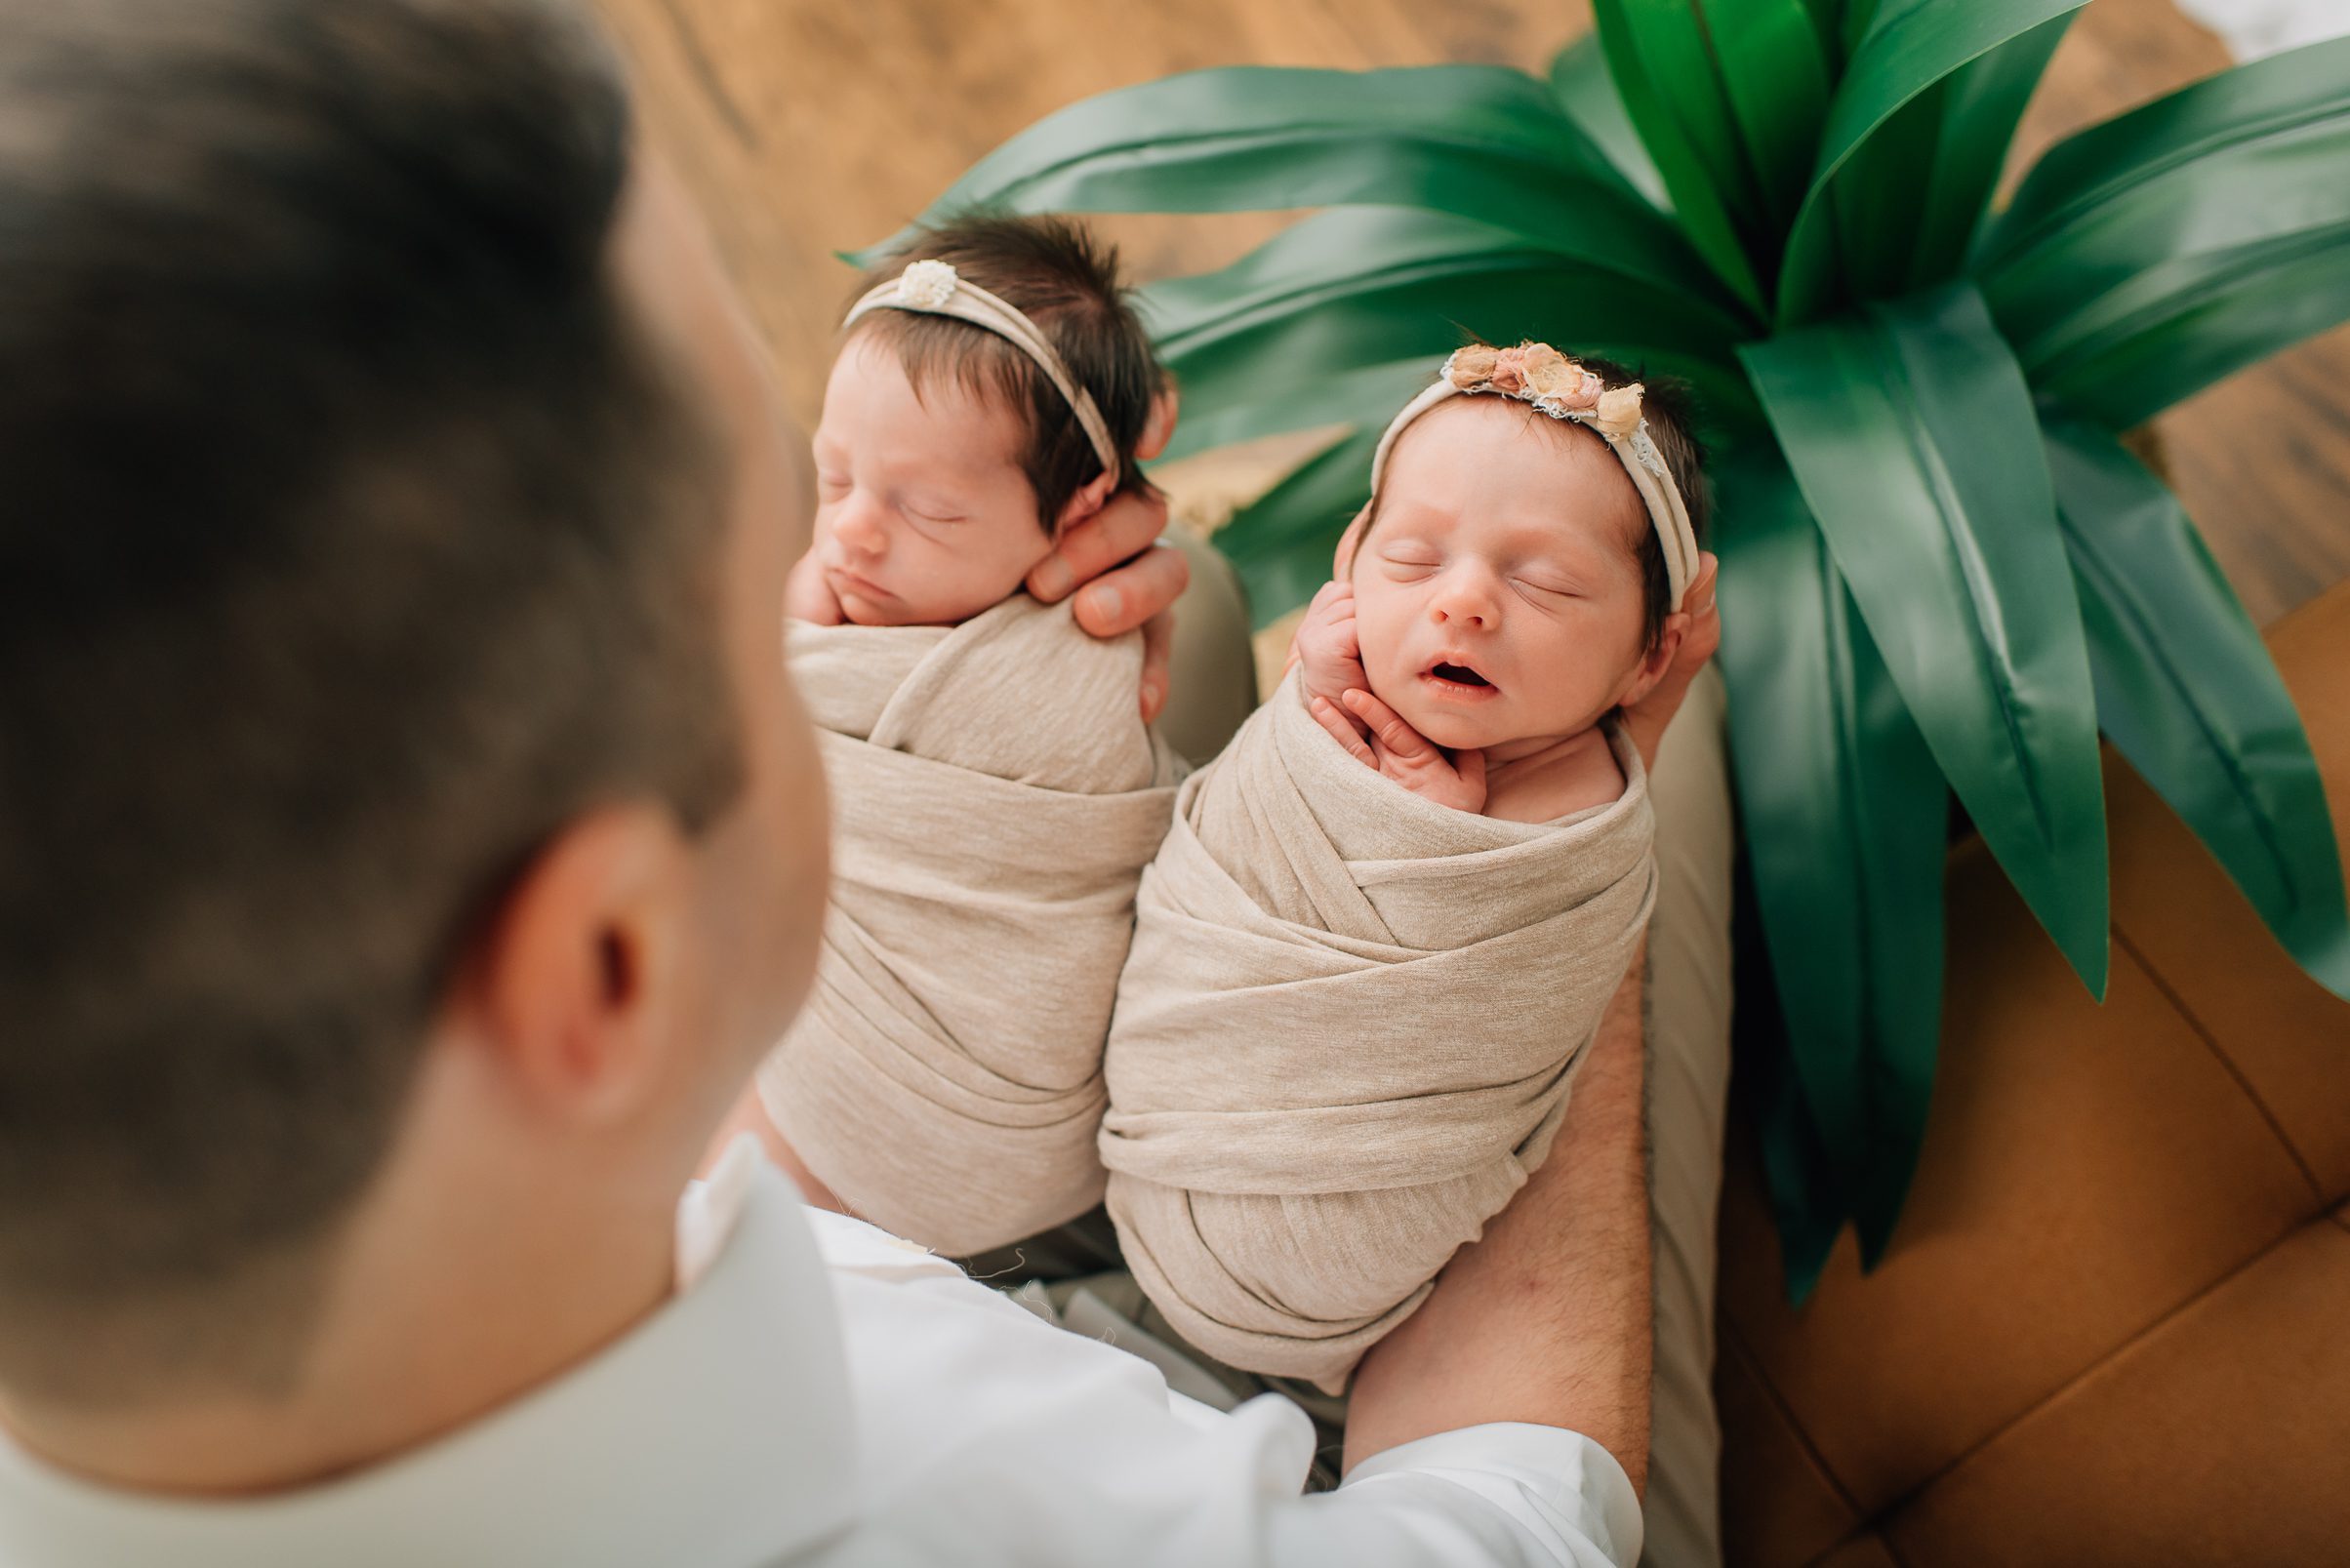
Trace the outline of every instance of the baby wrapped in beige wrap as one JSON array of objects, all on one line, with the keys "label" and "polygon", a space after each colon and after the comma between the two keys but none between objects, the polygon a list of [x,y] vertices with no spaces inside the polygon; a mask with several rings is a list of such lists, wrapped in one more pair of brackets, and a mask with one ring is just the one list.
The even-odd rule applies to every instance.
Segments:
[{"label": "baby wrapped in beige wrap", "polygon": [[1307,714],[1290,678],[1215,762],[1182,785],[1169,838],[1144,877],[1106,1062],[1111,1103],[1100,1141],[1110,1209],[1133,1274],[1190,1345],[1232,1365],[1340,1386],[1361,1353],[1420,1305],[1442,1264],[1504,1205],[1545,1156],[1564,1110],[1571,1075],[1628,964],[1654,901],[1653,824],[1641,764],[1618,727],[1609,736],[1629,784],[1616,802],[1545,826],[1496,820],[1426,801],[1357,763]]},{"label": "baby wrapped in beige wrap", "polygon": [[1100,1199],[1104,1177],[1093,1150],[1104,1097],[1100,1062],[1111,1007],[1131,932],[1136,879],[1164,835],[1174,796],[1175,759],[1143,723],[1135,702],[1143,656],[1139,633],[1103,643],[1074,626],[1068,605],[1047,608],[1020,594],[954,627],[790,624],[787,655],[818,726],[835,821],[835,879],[815,987],[796,1024],[760,1069],[757,1087],[768,1113],[795,1151],[854,1214],[946,1253],[962,1255],[1027,1236],[1083,1212]]},{"label": "baby wrapped in beige wrap", "polygon": [[1298,629],[1296,668],[1219,758],[1182,787],[1169,838],[1141,883],[1137,929],[1107,1049],[1106,1197],[1128,1266],[1178,1335],[1226,1364],[1340,1388],[1363,1353],[1420,1306],[1441,1267],[1523,1185],[1560,1131],[1573,1074],[1643,934],[1655,896],[1654,825],[1643,766],[1619,718],[1661,679],[1688,623],[1681,604],[1700,553],[1677,462],[1702,497],[1698,455],[1677,388],[1655,403],[1619,368],[1532,344],[1461,349],[1390,426],[1373,457],[1371,496]]}]

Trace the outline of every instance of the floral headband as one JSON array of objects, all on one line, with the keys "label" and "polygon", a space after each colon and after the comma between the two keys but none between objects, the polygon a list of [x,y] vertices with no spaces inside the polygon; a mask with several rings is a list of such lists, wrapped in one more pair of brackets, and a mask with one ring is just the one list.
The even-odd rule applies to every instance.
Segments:
[{"label": "floral headband", "polygon": [[844,330],[871,311],[884,308],[955,317],[1000,336],[1028,354],[1040,368],[1069,404],[1108,474],[1119,470],[1118,455],[1104,420],[1091,396],[1077,383],[1051,343],[1026,314],[993,294],[960,278],[952,264],[932,259],[911,262],[897,278],[874,287],[855,302],[842,323]]},{"label": "floral headband", "polygon": [[1547,343],[1527,342],[1509,349],[1479,345],[1459,349],[1447,359],[1438,379],[1398,415],[1376,448],[1371,474],[1375,494],[1389,454],[1402,430],[1426,412],[1454,396],[1490,392],[1523,402],[1552,418],[1583,424],[1602,437],[1621,462],[1642,499],[1663,548],[1669,586],[1669,609],[1678,612],[1699,568],[1699,551],[1685,503],[1641,415],[1642,384],[1606,388],[1599,377]]}]

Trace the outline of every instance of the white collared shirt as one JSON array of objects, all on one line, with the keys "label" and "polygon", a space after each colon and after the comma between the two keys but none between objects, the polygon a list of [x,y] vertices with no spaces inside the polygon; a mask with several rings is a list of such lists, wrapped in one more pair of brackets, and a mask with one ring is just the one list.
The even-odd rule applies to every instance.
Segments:
[{"label": "white collared shirt", "polygon": [[680,1294],[649,1319],[573,1371],[445,1440],[348,1478],[258,1500],[199,1502],[145,1497],[85,1484],[0,1441],[0,1563],[9,1568],[262,1568],[315,1564],[345,1568],[768,1568],[863,1564],[1515,1564],[1631,1565],[1641,1543],[1639,1509],[1625,1473],[1599,1444],[1560,1428],[1500,1424],[1421,1439],[1365,1461],[1334,1494],[1300,1496],[1315,1441],[1305,1415],[1274,1395],[1222,1414],[1168,1390],[1158,1371],[1126,1351],[1055,1328],[946,1262],[857,1221],[800,1207],[782,1176],[742,1151],[680,1208]]}]

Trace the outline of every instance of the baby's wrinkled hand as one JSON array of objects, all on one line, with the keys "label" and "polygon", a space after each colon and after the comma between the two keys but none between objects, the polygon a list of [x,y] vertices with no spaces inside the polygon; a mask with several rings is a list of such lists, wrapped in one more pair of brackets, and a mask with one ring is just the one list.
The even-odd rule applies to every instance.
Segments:
[{"label": "baby's wrinkled hand", "polygon": [[1318,696],[1308,700],[1313,716],[1357,758],[1410,790],[1441,805],[1471,813],[1482,813],[1487,799],[1486,762],[1482,749],[1466,748],[1448,754],[1412,729],[1395,710],[1366,690],[1357,688],[1343,692],[1344,708]]},{"label": "baby's wrinkled hand", "polygon": [[1361,657],[1355,614],[1355,598],[1350,582],[1335,581],[1325,584],[1313,599],[1296,634],[1296,647],[1301,667],[1301,691],[1310,708],[1317,698],[1336,706],[1350,690],[1365,690],[1369,684]]},{"label": "baby's wrinkled hand", "polygon": [[792,619],[822,625],[838,625],[845,620],[842,606],[821,569],[815,552],[812,548],[791,568],[787,578],[784,605],[786,615]]}]

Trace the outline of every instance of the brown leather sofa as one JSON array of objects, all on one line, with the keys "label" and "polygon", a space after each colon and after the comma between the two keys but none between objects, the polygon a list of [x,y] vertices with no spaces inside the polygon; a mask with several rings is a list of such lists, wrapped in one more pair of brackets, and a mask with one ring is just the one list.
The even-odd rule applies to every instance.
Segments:
[{"label": "brown leather sofa", "polygon": [[[1848,1234],[1808,1306],[1789,1308],[1753,1150],[1733,1147],[1722,1213],[1718,1387],[1724,1426],[1724,1531],[1730,1563],[1760,1568],[2032,1564],[2350,1564],[2350,1008],[2300,974],[2190,833],[2108,752],[2115,951],[2108,1003],[2092,1004],[1977,843],[1961,846],[1950,863],[1950,963],[1943,1059],[1924,1158],[1900,1231],[1879,1270],[1862,1278]],[[2338,828],[2350,827],[2350,583],[2275,625],[2268,639],[2311,733]]]}]

